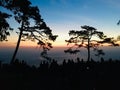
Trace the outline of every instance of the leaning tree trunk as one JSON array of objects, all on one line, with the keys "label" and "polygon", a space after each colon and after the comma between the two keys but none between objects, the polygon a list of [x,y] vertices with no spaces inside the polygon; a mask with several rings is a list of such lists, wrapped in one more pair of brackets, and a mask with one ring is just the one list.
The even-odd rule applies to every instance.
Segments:
[{"label": "leaning tree trunk", "polygon": [[88,53],[88,61],[90,61],[90,39],[88,37],[88,47],[87,45]]},{"label": "leaning tree trunk", "polygon": [[21,39],[23,31],[23,22],[20,29],[20,32],[17,44],[13,55],[11,60],[11,64],[14,62],[18,51]]}]

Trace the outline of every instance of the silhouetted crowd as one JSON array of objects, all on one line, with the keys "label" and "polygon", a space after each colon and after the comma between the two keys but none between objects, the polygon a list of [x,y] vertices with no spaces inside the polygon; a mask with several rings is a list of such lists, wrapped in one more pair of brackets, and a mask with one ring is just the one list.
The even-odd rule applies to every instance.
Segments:
[{"label": "silhouetted crowd", "polygon": [[30,66],[24,61],[20,61],[16,59],[14,63],[10,64],[4,64],[0,62],[0,90],[120,90],[120,62],[119,60],[115,60],[109,59],[110,60],[105,60],[102,58],[101,57],[101,61],[95,61],[91,59],[90,61],[85,61],[82,59],[81,61],[78,57],[76,62],[75,62],[72,60],[64,60],[62,64],[58,64],[57,61],[53,60],[52,61],[51,63],[46,61],[41,62],[39,67],[34,66]]}]

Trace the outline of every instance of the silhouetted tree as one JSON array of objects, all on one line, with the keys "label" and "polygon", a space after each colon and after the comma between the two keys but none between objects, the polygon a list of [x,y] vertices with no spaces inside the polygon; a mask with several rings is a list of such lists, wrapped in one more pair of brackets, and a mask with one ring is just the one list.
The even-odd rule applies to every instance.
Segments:
[{"label": "silhouetted tree", "polygon": [[[117,41],[120,41],[120,35],[117,36]],[[118,25],[120,25],[120,19],[117,24]]]},{"label": "silhouetted tree", "polygon": [[12,29],[6,19],[10,17],[11,15],[8,14],[0,11],[0,41],[5,41],[3,40],[7,41],[7,36],[10,35],[9,31],[7,30],[12,30]]},{"label": "silhouetted tree", "polygon": [[117,40],[120,40],[120,34],[118,37],[117,35]]},{"label": "silhouetted tree", "polygon": [[[69,40],[65,40],[68,44],[69,46],[70,43],[74,43],[74,46],[77,46],[77,48],[83,47],[87,48],[88,54],[88,62],[90,59],[90,49],[91,47],[100,52],[103,50],[98,50],[98,47],[100,42],[97,41],[99,40],[93,40],[92,36],[93,37],[94,36],[98,36],[98,38],[102,40],[105,39],[106,36],[102,33],[104,32],[96,31],[98,30],[93,27],[89,27],[91,26],[83,25],[85,26],[81,26],[82,30],[78,31],[73,30],[69,31],[69,35],[72,36]],[[69,51],[70,50],[70,52],[73,52],[72,49],[69,49],[67,51],[68,53]],[[73,51],[76,52],[78,52],[78,50]],[[101,54],[103,55],[103,53],[98,53]],[[66,50],[64,51],[66,52]],[[101,42],[102,44],[102,41]]]},{"label": "silhouetted tree", "polygon": [[33,41],[37,40],[38,42],[37,44],[41,46],[42,48],[43,46],[43,50],[49,50],[49,48],[52,48],[52,43],[51,45],[50,41],[55,41],[57,36],[52,34],[52,30],[48,27],[41,17],[41,15],[40,15],[38,7],[34,6],[31,6],[31,2],[28,0],[2,0],[4,1],[0,2],[2,6],[13,12],[14,17],[18,24],[19,22],[20,26],[19,28],[18,28],[20,32],[18,32],[19,34],[19,36],[16,48],[12,58],[11,62],[14,62],[16,56],[20,43],[21,39],[22,41],[29,40]]},{"label": "silhouetted tree", "polygon": [[103,41],[99,41],[99,43],[104,44],[102,43],[107,43],[111,46],[118,46],[120,45],[116,42],[119,40],[117,40],[112,37],[108,38],[107,36]]},{"label": "silhouetted tree", "polygon": [[120,19],[117,23],[117,25],[120,25]]}]

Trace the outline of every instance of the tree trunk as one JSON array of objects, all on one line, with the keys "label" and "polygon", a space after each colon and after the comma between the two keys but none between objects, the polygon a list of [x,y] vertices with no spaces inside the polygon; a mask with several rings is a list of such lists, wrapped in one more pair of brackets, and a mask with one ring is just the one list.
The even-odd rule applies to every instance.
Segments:
[{"label": "tree trunk", "polygon": [[88,53],[88,61],[90,61],[90,39],[88,37],[88,47],[87,45]]},{"label": "tree trunk", "polygon": [[13,55],[11,60],[11,64],[15,61],[16,55],[18,51],[21,39],[23,31],[23,23],[22,23],[19,36],[18,41],[16,47],[16,48]]}]

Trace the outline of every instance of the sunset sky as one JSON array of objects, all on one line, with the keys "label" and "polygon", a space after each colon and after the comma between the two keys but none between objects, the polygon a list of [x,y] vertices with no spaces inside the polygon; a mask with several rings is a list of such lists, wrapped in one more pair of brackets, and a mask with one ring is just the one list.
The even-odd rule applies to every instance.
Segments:
[{"label": "sunset sky", "polygon": [[[70,38],[68,34],[69,30],[79,30],[81,29],[80,26],[85,25],[87,25],[92,26],[96,28],[100,31],[102,31],[107,35],[111,37],[115,37],[119,35],[120,35],[120,26],[117,26],[116,24],[120,18],[120,0],[29,0],[31,1],[33,6],[38,6],[40,10],[40,13],[42,17],[49,27],[53,30],[53,34],[55,34],[59,35],[59,36],[56,41],[56,42],[53,43],[53,46],[64,46],[66,45],[65,40]],[[11,31],[11,35],[8,39],[10,40],[8,42],[4,42],[0,43],[2,47],[2,45],[11,46],[16,45],[18,35],[15,33],[17,29],[17,25],[19,25],[11,19],[9,21],[11,26],[16,28],[15,29],[12,33]],[[30,42],[23,42],[22,41],[21,46],[31,46],[35,45],[36,47],[36,43]],[[5,9],[0,9],[3,10]]]},{"label": "sunset sky", "polygon": [[[66,58],[77,57],[74,55],[70,57],[69,55],[64,53],[64,50],[68,48],[64,47],[66,48],[55,47],[58,46],[62,46],[60,47],[67,46],[67,45],[65,42],[66,39],[69,39],[69,35],[68,34],[69,30],[79,30],[81,29],[80,26],[85,25],[87,25],[95,27],[97,30],[102,31],[109,37],[114,37],[116,38],[119,34],[120,36],[120,26],[117,25],[118,20],[119,22],[120,16],[120,0],[29,0],[31,1],[33,6],[38,6],[40,10],[40,13],[42,17],[49,27],[53,30],[53,34],[58,35],[60,35],[59,36],[55,42],[53,44],[54,48],[49,51],[51,52],[50,56],[54,56],[52,57],[59,60]],[[0,57],[1,55],[0,60],[4,60],[4,62],[10,61],[11,58],[17,42],[18,36],[16,33],[16,31],[18,31],[19,24],[17,24],[12,18],[7,20],[14,29],[14,31],[11,31],[11,36],[8,37],[8,42],[0,42]],[[40,61],[40,52],[39,48],[37,49],[36,50],[37,45],[38,44],[30,41],[26,41],[26,42],[21,41],[20,47],[18,51],[17,58],[21,59],[22,60],[31,60],[31,63],[35,63]],[[115,59],[120,59],[119,55],[120,51],[119,47],[116,48],[112,47],[112,49],[106,48],[105,49],[106,51],[104,52],[107,52],[105,56],[106,58],[110,58],[111,57]],[[86,57],[86,51],[82,52],[84,53],[80,52],[80,55],[77,56],[84,57],[82,58]],[[1,12],[2,11],[6,11],[5,9],[0,7]],[[36,46],[33,48],[29,48],[29,46]]]}]

